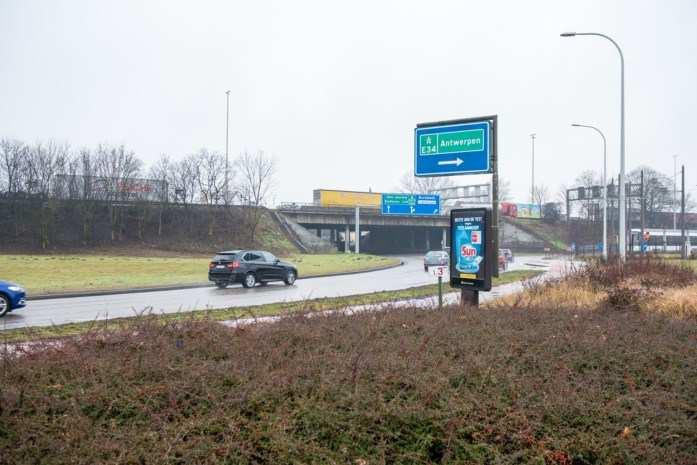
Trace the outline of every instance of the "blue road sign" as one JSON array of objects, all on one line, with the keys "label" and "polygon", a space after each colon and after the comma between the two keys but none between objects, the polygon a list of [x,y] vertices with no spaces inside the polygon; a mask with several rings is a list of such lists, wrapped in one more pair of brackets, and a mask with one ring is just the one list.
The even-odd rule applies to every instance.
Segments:
[{"label": "blue road sign", "polygon": [[468,123],[436,125],[418,125],[415,130],[415,155],[415,167],[414,171],[416,176],[438,176],[487,173],[491,171],[490,162],[490,125],[489,121]]},{"label": "blue road sign", "polygon": [[382,214],[387,215],[440,215],[440,195],[408,194],[381,194]]}]

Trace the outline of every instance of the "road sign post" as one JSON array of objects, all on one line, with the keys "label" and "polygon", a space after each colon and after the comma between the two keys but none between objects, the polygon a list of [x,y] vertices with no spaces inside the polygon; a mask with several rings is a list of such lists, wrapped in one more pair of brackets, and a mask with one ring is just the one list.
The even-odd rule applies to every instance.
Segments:
[{"label": "road sign post", "polygon": [[442,309],[443,298],[442,289],[443,276],[444,276],[447,269],[447,266],[434,266],[429,268],[432,274],[438,277],[438,295],[439,309]]}]

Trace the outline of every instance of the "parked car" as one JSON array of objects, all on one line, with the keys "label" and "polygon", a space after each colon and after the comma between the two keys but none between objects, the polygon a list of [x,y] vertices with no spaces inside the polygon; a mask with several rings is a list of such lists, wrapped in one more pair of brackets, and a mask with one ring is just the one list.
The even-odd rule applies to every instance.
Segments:
[{"label": "parked car", "polygon": [[508,262],[505,254],[502,249],[499,249],[498,260],[498,264],[499,270],[504,271],[506,271],[508,264]]},{"label": "parked car", "polygon": [[25,307],[26,303],[26,291],[20,286],[11,282],[0,281],[0,317],[1,317],[12,311]]},{"label": "parked car", "polygon": [[511,263],[514,262],[514,256],[511,250],[512,249],[505,248],[504,249],[500,249],[503,254],[505,255],[507,262]]},{"label": "parked car", "polygon": [[449,254],[445,251],[440,250],[438,251],[428,251],[424,257],[424,270],[427,271],[430,266],[447,266],[449,263]]},{"label": "parked car", "polygon": [[287,285],[293,285],[298,276],[297,268],[292,264],[282,261],[269,252],[253,250],[233,250],[220,252],[214,256],[209,265],[208,279],[216,284],[218,288],[225,288],[228,284],[240,283],[246,288],[253,288],[257,283],[264,285],[271,281],[282,281]]}]

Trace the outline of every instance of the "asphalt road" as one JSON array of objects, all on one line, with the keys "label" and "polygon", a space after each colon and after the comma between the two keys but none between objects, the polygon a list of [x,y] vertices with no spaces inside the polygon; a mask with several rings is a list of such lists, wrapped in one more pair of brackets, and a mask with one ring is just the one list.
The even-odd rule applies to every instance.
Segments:
[{"label": "asphalt road", "polygon": [[[211,287],[189,289],[117,294],[98,296],[49,299],[29,302],[26,308],[11,313],[0,319],[0,330],[37,326],[46,326],[133,316],[144,312],[163,313],[187,312],[207,309],[245,306],[362,294],[386,290],[396,290],[435,283],[436,278],[423,270],[422,255],[400,257],[405,265],[393,269],[341,276],[297,280],[294,286],[286,286],[282,283],[271,283],[267,286],[247,289],[237,285],[221,290]],[[539,256],[518,256],[508,270],[531,268],[545,269],[540,265],[549,266],[550,262],[541,260]]]}]

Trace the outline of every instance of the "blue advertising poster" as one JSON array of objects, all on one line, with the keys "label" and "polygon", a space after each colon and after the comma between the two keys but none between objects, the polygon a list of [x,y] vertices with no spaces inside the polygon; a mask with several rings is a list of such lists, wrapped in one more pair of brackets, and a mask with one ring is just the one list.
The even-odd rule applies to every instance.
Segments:
[{"label": "blue advertising poster", "polygon": [[469,287],[473,289],[487,291],[491,289],[492,264],[495,265],[495,258],[491,258],[487,245],[490,233],[491,210],[481,208],[473,209],[460,209],[451,211],[451,286],[456,287]]},{"label": "blue advertising poster", "polygon": [[381,211],[383,215],[440,215],[440,196],[429,194],[403,194],[382,194]]},{"label": "blue advertising poster", "polygon": [[454,245],[458,255],[458,259],[456,265],[456,269],[459,273],[474,274],[478,274],[483,261],[485,260],[483,244],[485,232],[484,229],[484,218],[482,214],[479,216],[464,217],[454,218],[454,224],[455,229],[453,232]]}]

